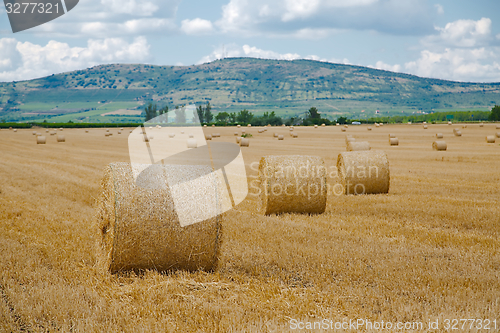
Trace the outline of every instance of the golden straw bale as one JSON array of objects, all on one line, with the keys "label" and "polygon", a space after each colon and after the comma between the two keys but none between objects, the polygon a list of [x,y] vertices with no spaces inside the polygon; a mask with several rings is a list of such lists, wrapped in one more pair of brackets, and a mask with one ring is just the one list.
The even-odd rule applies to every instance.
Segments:
[{"label": "golden straw bale", "polygon": [[317,127],[318,129],[318,125],[314,125],[315,130]]},{"label": "golden straw bale", "polygon": [[169,133],[169,138],[174,138],[175,137],[175,133]]},{"label": "golden straw bale", "polygon": [[372,127],[367,127],[367,130],[370,131],[372,130]]},{"label": "golden straw bale", "polygon": [[192,138],[191,138],[187,140],[187,148],[197,148],[197,143],[196,139]]},{"label": "golden straw bale", "polygon": [[249,124],[248,123],[247,127],[251,127],[253,125]]},{"label": "golden straw bale", "polygon": [[491,135],[486,137],[486,142],[489,143],[495,143],[496,138],[495,137],[494,135]]},{"label": "golden straw bale", "polygon": [[243,147],[249,147],[250,140],[247,138],[242,138],[240,142],[240,146]]},{"label": "golden straw bale", "polygon": [[241,125],[237,125],[237,128],[241,128]]},{"label": "golden straw bale", "polygon": [[428,129],[428,127],[429,126],[425,125],[424,124],[423,129]]},{"label": "golden straw bale", "polygon": [[347,128],[348,128],[348,125],[346,124],[342,127]]},{"label": "golden straw bale", "polygon": [[436,138],[441,139],[444,137],[442,133],[437,133],[436,136]]},{"label": "golden straw bale", "polygon": [[44,131],[47,133],[49,133],[49,130],[47,129]]},{"label": "golden straw bale", "polygon": [[266,215],[285,213],[297,213],[320,214],[324,212],[326,207],[327,194],[326,175],[327,170],[324,162],[322,158],[314,156],[265,156],[261,158],[259,166],[261,211]]},{"label": "golden straw bale", "polygon": [[61,131],[63,131],[63,128],[58,129]]},{"label": "golden straw bale", "polygon": [[496,129],[500,129],[500,125],[496,125]]},{"label": "golden straw bale", "polygon": [[434,141],[432,145],[433,149],[439,151],[443,151],[447,150],[447,145],[445,141]]},{"label": "golden straw bale", "polygon": [[279,135],[278,133],[274,133],[273,135],[276,139]]},{"label": "golden straw bale", "polygon": [[121,134],[121,131],[118,131],[117,134]]},{"label": "golden straw bale", "polygon": [[58,135],[57,138],[57,142],[61,143],[66,142],[65,137],[64,135]]},{"label": "golden straw bale", "polygon": [[462,134],[460,130],[455,130],[457,131],[454,131],[455,136],[460,137],[462,136]]},{"label": "golden straw bale", "polygon": [[484,123],[480,123],[479,126],[480,127],[484,127]]},{"label": "golden straw bale", "polygon": [[292,135],[293,138],[298,138],[298,134],[294,132]]},{"label": "golden straw bale", "polygon": [[500,132],[497,132],[496,135],[497,138],[500,138]]},{"label": "golden straw bale", "polygon": [[278,140],[284,140],[284,136],[283,135],[279,135],[278,138]]},{"label": "golden straw bale", "polygon": [[399,145],[399,141],[398,138],[390,138],[389,141],[390,145],[393,146],[397,146]]},{"label": "golden straw bale", "polygon": [[392,138],[396,138],[396,134],[392,133],[390,134],[389,135],[389,139]]},{"label": "golden straw bale", "polygon": [[346,150],[349,151],[363,151],[370,150],[371,148],[369,142],[363,141],[364,142],[348,141],[346,145]]},{"label": "golden straw bale", "polygon": [[37,144],[46,144],[46,137],[44,136],[37,136]]},{"label": "golden straw bale", "polygon": [[390,173],[389,162],[386,153],[382,151],[361,151],[357,152],[345,152],[338,155],[337,166],[341,182],[344,189],[344,194],[373,194],[388,193],[390,185]]},{"label": "golden straw bale", "polygon": [[205,137],[206,140],[212,140],[212,135],[210,134],[206,134]]},{"label": "golden straw bale", "polygon": [[32,135],[37,135],[37,133],[38,132],[34,131],[33,130]]},{"label": "golden straw bale", "polygon": [[321,124],[322,127],[326,127],[326,124],[322,123],[324,124]]},{"label": "golden straw bale", "polygon": [[452,125],[452,122],[450,121],[449,120],[448,125]]},{"label": "golden straw bale", "polygon": [[234,136],[238,136],[240,134],[238,132],[234,132]]},{"label": "golden straw bale", "polygon": [[[149,166],[133,165],[126,163],[113,163],[106,168],[101,184],[101,193],[96,215],[96,230],[98,234],[97,258],[99,263],[106,269],[113,273],[120,271],[154,269],[161,271],[181,269],[191,271],[203,270],[210,271],[216,267],[221,238],[220,231],[221,214],[216,214],[202,222],[181,227],[178,211],[187,210],[183,206],[189,205],[189,211],[203,218],[207,216],[206,212],[220,211],[220,196],[213,194],[220,189],[215,177],[210,177],[211,170],[210,166],[153,165]],[[177,184],[181,184],[188,181],[197,183],[192,188],[197,193],[183,193],[184,197],[175,194]],[[138,170],[144,170],[137,175]]]},{"label": "golden straw bale", "polygon": [[12,130],[15,132],[17,132],[17,129]]},{"label": "golden straw bale", "polygon": [[342,132],[346,132],[347,129],[343,127],[341,129]]}]

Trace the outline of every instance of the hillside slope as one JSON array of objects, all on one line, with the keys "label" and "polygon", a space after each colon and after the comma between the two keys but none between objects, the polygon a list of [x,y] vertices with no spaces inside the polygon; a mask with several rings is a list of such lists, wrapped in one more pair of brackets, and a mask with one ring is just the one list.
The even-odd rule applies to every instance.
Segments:
[{"label": "hillside slope", "polygon": [[455,110],[487,110],[500,101],[500,83],[464,83],[425,78],[363,67],[305,60],[285,61],[244,58],[231,58],[194,66],[162,66],[119,64],[98,66],[88,69],[54,75],[45,78],[13,83],[0,83],[0,119],[15,120],[49,119],[53,121],[133,121],[139,119],[143,104],[154,101],[160,105],[172,106],[191,103],[201,104],[212,103],[214,111],[238,111],[245,108],[255,112],[274,111],[281,116],[291,116],[304,113],[310,106],[315,106],[326,116],[333,119],[338,115],[362,117],[372,117],[378,109],[383,116],[403,113]]}]

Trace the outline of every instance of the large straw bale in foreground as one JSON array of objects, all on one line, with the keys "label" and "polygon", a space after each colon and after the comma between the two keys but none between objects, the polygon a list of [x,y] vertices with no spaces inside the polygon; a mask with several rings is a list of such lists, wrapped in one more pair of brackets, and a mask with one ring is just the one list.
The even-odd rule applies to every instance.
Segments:
[{"label": "large straw bale in foreground", "polygon": [[[211,172],[211,168],[207,166],[182,166],[156,165],[150,166],[139,175],[136,182],[133,176],[141,165],[133,165],[126,163],[113,163],[106,168],[101,185],[101,197],[96,217],[97,226],[99,231],[98,242],[98,257],[103,265],[112,272],[132,270],[155,269],[159,271],[182,269],[193,271],[200,270],[212,270],[217,262],[220,243],[220,215],[195,224],[181,227],[174,205],[174,201],[167,181],[178,183],[191,179],[199,179],[205,183],[197,187],[197,191],[216,188],[217,184],[207,177],[199,178]],[[203,217],[203,211],[214,209],[198,202],[192,204],[192,214],[200,213]],[[206,204],[217,204],[217,196],[207,192],[206,196],[214,201]]]},{"label": "large straw bale in foreground", "polygon": [[369,142],[363,141],[364,142],[348,141],[346,145],[346,150],[349,151],[363,151],[370,150],[371,148]]},{"label": "large straw bale in foreground", "polygon": [[326,207],[327,192],[326,181],[326,167],[324,161],[320,157],[312,156],[266,156],[261,158],[259,166],[261,208],[262,212],[266,215],[272,214],[289,213],[299,213],[320,214],[324,212]]},{"label": "large straw bale in foreground", "polygon": [[491,135],[486,137],[486,142],[489,143],[495,143],[496,139],[494,135]]},{"label": "large straw bale in foreground", "polygon": [[44,136],[37,136],[37,144],[46,144],[46,137]]},{"label": "large straw bale in foreground", "polygon": [[386,153],[382,151],[362,151],[358,152],[345,152],[338,155],[337,166],[341,182],[343,186],[345,194],[373,194],[388,193],[390,185],[390,175],[389,162]]}]

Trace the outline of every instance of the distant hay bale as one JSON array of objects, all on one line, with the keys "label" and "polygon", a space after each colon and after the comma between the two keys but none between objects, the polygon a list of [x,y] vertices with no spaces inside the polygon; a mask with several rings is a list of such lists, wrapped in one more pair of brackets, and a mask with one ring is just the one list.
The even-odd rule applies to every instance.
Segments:
[{"label": "distant hay bale", "polygon": [[241,128],[241,125],[237,125],[237,128]]},{"label": "distant hay bale", "polygon": [[153,127],[151,126],[149,126],[149,129],[153,129]]},{"label": "distant hay bale", "polygon": [[89,133],[89,130],[85,130],[85,133]]},{"label": "distant hay bale", "polygon": [[326,124],[322,123],[324,124],[321,124],[322,127],[326,127]]},{"label": "distant hay bale", "polygon": [[53,136],[57,135],[57,132],[53,131],[55,132],[51,132],[50,135]]},{"label": "distant hay bale", "polygon": [[123,127],[119,130],[123,131],[125,129]]},{"label": "distant hay bale", "polygon": [[294,129],[295,128],[291,127],[290,126],[289,131],[293,131]]},{"label": "distant hay bale", "polygon": [[413,122],[408,122],[408,125],[411,125],[412,123]]},{"label": "distant hay bale", "polygon": [[436,138],[441,139],[444,137],[442,133],[437,133],[436,136]]},{"label": "distant hay bale", "polygon": [[37,133],[38,132],[34,131],[33,130],[32,135],[37,135]]},{"label": "distant hay bale", "polygon": [[274,133],[273,136],[274,137],[276,138],[280,135],[278,133]]},{"label": "distant hay bale", "polygon": [[500,129],[500,125],[496,125],[496,129]]},{"label": "distant hay bale", "polygon": [[342,127],[341,130],[342,132],[346,132],[347,129],[344,127]]},{"label": "distant hay bale", "polygon": [[106,129],[106,132],[110,132],[110,130],[108,129]]},{"label": "distant hay bale", "polygon": [[495,143],[496,139],[494,135],[491,135],[486,137],[486,142],[489,143]]},{"label": "distant hay bale", "polygon": [[348,125],[346,123],[343,127],[347,129],[348,127]]},{"label": "distant hay bale", "polygon": [[211,271],[216,267],[221,239],[221,215],[216,215],[201,222],[182,227],[178,215],[179,210],[185,208],[175,202],[172,189],[168,184],[179,184],[186,181],[199,183],[193,193],[200,198],[193,200],[189,194],[186,200],[182,199],[180,203],[186,205],[192,200],[189,208],[194,216],[207,216],[206,212],[219,211],[220,196],[212,194],[218,190],[218,184],[214,177],[207,176],[213,171],[207,166],[154,165],[149,167],[140,174],[136,182],[133,172],[140,167],[126,163],[113,163],[106,168],[101,183],[101,192],[95,220],[98,233],[97,256],[100,266],[113,273],[122,271],[154,269],[158,271],[179,270],[196,271],[200,270]]},{"label": "distant hay bale", "polygon": [[375,125],[376,127],[380,127],[380,126],[377,122]]},{"label": "distant hay bale", "polygon": [[287,125],[283,124],[282,123],[282,127],[285,127]]},{"label": "distant hay bale", "polygon": [[186,132],[182,131],[181,130],[181,134],[184,134]]},{"label": "distant hay bale", "polygon": [[242,134],[245,134],[246,132],[246,130],[244,128],[242,131]]},{"label": "distant hay bale", "polygon": [[194,135],[193,134],[189,134],[188,137],[190,138],[194,138]]},{"label": "distant hay bale", "polygon": [[134,130],[130,130],[129,133],[132,133],[133,131]]},{"label": "distant hay bale", "polygon": [[240,144],[240,143],[242,139],[243,138],[239,136],[237,137],[236,138],[236,143],[239,144]]},{"label": "distant hay bale", "polygon": [[121,134],[121,131],[118,131],[117,134]]},{"label": "distant hay bale", "polygon": [[13,130],[13,128],[11,127],[9,127],[9,130]]},{"label": "distant hay bale", "polygon": [[298,134],[297,133],[293,133],[292,136],[294,138],[298,138]]},{"label": "distant hay bale", "polygon": [[383,194],[389,192],[390,184],[390,173],[389,162],[386,153],[382,151],[361,151],[357,152],[345,152],[338,155],[337,166],[342,186],[344,190],[344,194],[350,195],[351,194],[357,195],[362,194]]},{"label": "distant hay bale", "polygon": [[452,125],[452,122],[450,121],[448,121],[448,125]]},{"label": "distant hay bale", "polygon": [[212,135],[210,134],[206,134],[205,137],[206,140],[212,140]]},{"label": "distant hay bale", "polygon": [[44,131],[47,133],[49,133],[49,130],[47,129]]},{"label": "distant hay bale", "polygon": [[432,145],[433,150],[440,151],[446,151],[447,149],[447,145],[445,141],[434,141]]},{"label": "distant hay bale", "polygon": [[350,135],[347,135],[345,139],[347,145],[348,142],[352,142],[356,141],[356,139]]},{"label": "distant hay bale", "polygon": [[484,123],[480,123],[479,126],[480,127],[484,127]]},{"label": "distant hay bale", "polygon": [[208,126],[206,124],[202,126],[205,128]]},{"label": "distant hay bale", "polygon": [[17,132],[17,129],[12,130],[15,132]]},{"label": "distant hay bale", "polygon": [[340,124],[338,123],[336,123],[336,126],[340,126]]},{"label": "distant hay bale", "polygon": [[496,135],[497,138],[500,138],[500,132],[497,132]]},{"label": "distant hay bale", "polygon": [[169,138],[174,138],[175,137],[175,133],[169,133]]},{"label": "distant hay bale", "polygon": [[279,135],[278,138],[278,140],[284,140],[284,136],[283,135]]},{"label": "distant hay bale", "polygon": [[42,136],[42,134],[38,132],[35,134],[38,136]]},{"label": "distant hay bale", "polygon": [[215,127],[214,123],[212,126],[213,127]]},{"label": "distant hay bale", "polygon": [[234,132],[234,136],[238,136],[240,134],[238,132]]},{"label": "distant hay bale", "polygon": [[457,129],[454,130],[454,135],[458,137],[461,137],[462,135],[461,131]]},{"label": "distant hay bale", "polygon": [[366,151],[371,149],[369,142],[363,141],[364,142],[349,141],[346,145],[346,150],[349,151]]},{"label": "distant hay bale", "polygon": [[211,137],[217,138],[221,136],[221,134],[219,133],[215,133],[211,135],[213,136]]},{"label": "distant hay bale", "polygon": [[424,121],[423,124],[424,125],[426,125],[428,123]]},{"label": "distant hay bale", "polygon": [[249,124],[248,123],[247,127],[251,127],[253,125]]},{"label": "distant hay bale", "polygon": [[37,144],[46,144],[46,137],[44,136],[37,136],[36,141],[37,139]]},{"label": "distant hay bale", "polygon": [[463,130],[464,129],[467,128],[467,125],[462,125]]},{"label": "distant hay bale", "polygon": [[265,156],[261,158],[259,165],[261,210],[264,215],[287,213],[323,214],[326,208],[327,194],[326,176],[327,170],[325,164],[322,158],[314,156]]},{"label": "distant hay bale", "polygon": [[389,139],[392,138],[396,138],[396,134],[392,133],[390,134],[389,135]]},{"label": "distant hay bale", "polygon": [[63,128],[58,129],[61,131],[63,131]]},{"label": "distant hay bale", "polygon": [[266,130],[263,129],[260,129],[259,128],[258,133],[262,133]]},{"label": "distant hay bale", "polygon": [[383,123],[379,123],[380,126],[383,126]]},{"label": "distant hay bale", "polygon": [[429,126],[425,125],[424,124],[423,129],[428,129],[428,127]]},{"label": "distant hay bale", "polygon": [[390,138],[389,140],[390,146],[398,146],[399,144],[399,142],[398,138]]},{"label": "distant hay bale", "polygon": [[367,127],[367,130],[370,131],[372,130],[372,127]]},{"label": "distant hay bale", "polygon": [[187,148],[197,148],[197,143],[196,139],[192,138],[191,138],[187,140]]},{"label": "distant hay bale", "polygon": [[240,142],[240,146],[243,147],[249,147],[250,140],[247,138],[242,138]]},{"label": "distant hay bale", "polygon": [[314,128],[317,129],[318,127],[318,125],[314,125]]},{"label": "distant hay bale", "polygon": [[65,137],[64,135],[58,135],[57,138],[57,142],[62,143],[66,142]]}]

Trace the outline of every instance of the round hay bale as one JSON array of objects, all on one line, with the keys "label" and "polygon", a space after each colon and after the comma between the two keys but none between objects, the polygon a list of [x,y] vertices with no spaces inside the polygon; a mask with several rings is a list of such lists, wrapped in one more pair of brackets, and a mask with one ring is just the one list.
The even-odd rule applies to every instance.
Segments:
[{"label": "round hay bale", "polygon": [[274,137],[276,138],[280,135],[278,133],[274,133],[273,136]]},{"label": "round hay bale", "polygon": [[411,125],[412,123],[413,122],[408,122],[408,125]]},{"label": "round hay bale", "polygon": [[182,131],[181,130],[181,134],[184,134],[186,132]]},{"label": "round hay bale", "polygon": [[[171,184],[177,184],[190,180],[200,182],[199,186],[193,186],[194,191],[200,191],[208,200],[195,200],[188,206],[193,213],[206,217],[206,211],[212,211],[219,205],[218,196],[211,193],[217,191],[217,184],[213,178],[206,177],[212,170],[207,166],[153,165],[146,168],[135,181],[133,172],[140,167],[126,163],[113,163],[106,168],[101,184],[101,194],[96,216],[96,228],[98,232],[98,257],[100,265],[112,273],[121,271],[155,269],[159,271],[175,270],[179,269],[191,271],[203,270],[210,271],[216,267],[221,237],[221,215],[207,219],[202,222],[182,227],[177,212],[183,208],[175,205]],[[192,199],[192,195],[186,195],[186,199],[179,202],[186,205]]]},{"label": "round hay bale", "polygon": [[285,127],[287,125],[283,124],[282,123],[282,127]]},{"label": "round hay bale", "polygon": [[284,136],[283,135],[279,135],[278,138],[278,140],[284,140]]},{"label": "round hay bale", "polygon": [[242,134],[245,134],[246,132],[246,130],[244,128],[242,131]]},{"label": "round hay bale", "polygon": [[15,132],[17,132],[17,129],[12,130]]},{"label": "round hay bale", "polygon": [[441,139],[444,137],[442,133],[437,133],[436,136],[436,138]]},{"label": "round hay bale", "polygon": [[367,130],[370,131],[372,130],[372,127],[367,127]]},{"label": "round hay bale", "polygon": [[462,134],[460,130],[457,130],[454,132],[455,136],[460,137],[462,136]]},{"label": "round hay bale", "polygon": [[107,134],[110,136],[111,136],[114,134],[112,133]]},{"label": "round hay bale", "polygon": [[62,143],[66,142],[65,137],[64,135],[58,135],[57,138],[57,142]]},{"label": "round hay bale", "polygon": [[11,127],[9,127],[9,130],[13,130],[13,128]]},{"label": "round hay bale", "polygon": [[238,132],[234,132],[234,136],[238,136],[240,134]]},{"label": "round hay bale", "polygon": [[496,125],[496,129],[500,129],[500,125]]},{"label": "round hay bale", "polygon": [[323,159],[315,156],[297,156],[265,156],[261,158],[259,166],[261,210],[265,215],[287,213],[321,214],[325,212],[327,198],[326,175],[327,170]]},{"label": "round hay bale", "polygon": [[49,133],[49,130],[47,129],[46,128],[45,133]]},{"label": "round hay bale", "polygon": [[340,124],[338,123],[336,123],[336,126],[340,126]]},{"label": "round hay bale", "polygon": [[205,128],[208,126],[206,124],[202,126]]},{"label": "round hay bale", "polygon": [[465,129],[467,128],[467,125],[462,125],[462,128]]},{"label": "round hay bale", "polygon": [[187,140],[187,148],[197,148],[197,143],[196,139],[192,138],[191,138]]},{"label": "round hay bale", "polygon": [[399,144],[399,142],[398,138],[390,138],[389,140],[390,146],[398,146]]},{"label": "round hay bale", "polygon": [[344,128],[346,128],[347,130],[348,126],[347,123],[346,125],[345,123]]},{"label": "round hay bale", "polygon": [[117,134],[121,134],[121,131],[118,131]]},{"label": "round hay bale", "polygon": [[37,133],[38,132],[34,131],[33,130],[32,135],[37,135]]},{"label": "round hay bale", "polygon": [[440,151],[446,151],[447,149],[447,145],[445,141],[434,141],[432,145],[433,150]]},{"label": "round hay bale", "polygon": [[55,132],[50,133],[51,136],[53,136],[57,135],[57,132],[53,131]]},{"label": "round hay bale", "polygon": [[450,121],[449,120],[448,125],[452,125],[452,122]]},{"label": "round hay bale", "polygon": [[58,129],[61,131],[63,131],[63,128]]},{"label": "round hay bale", "polygon": [[175,137],[175,133],[169,133],[169,138],[174,138]]},{"label": "round hay bale", "polygon": [[380,126],[377,122],[375,125],[376,127],[380,127]]},{"label": "round hay bale", "polygon": [[263,129],[260,129],[259,128],[258,133],[262,133],[266,130]]},{"label": "round hay bale", "polygon": [[46,144],[46,137],[44,136],[37,136],[37,144]]},{"label": "round hay bale", "polygon": [[293,133],[292,137],[294,138],[298,138],[298,134],[297,133]]},{"label": "round hay bale", "polygon": [[480,123],[479,126],[480,127],[484,127],[484,123]]},{"label": "round hay bale", "polygon": [[194,135],[193,134],[189,134],[188,137],[190,138],[194,138]]},{"label": "round hay bale", "polygon": [[247,127],[251,127],[253,125],[249,124],[248,123]]},{"label": "round hay bale", "polygon": [[317,129],[318,127],[318,125],[314,125],[314,128]]},{"label": "round hay bale", "polygon": [[293,131],[294,129],[295,128],[291,127],[290,126],[289,131]]},{"label": "round hay bale", "polygon": [[390,135],[389,133],[389,139],[392,138],[396,138],[396,134],[391,133]]},{"label": "round hay bale", "polygon": [[491,135],[486,137],[486,142],[489,143],[495,143],[496,138],[495,137],[494,135]]},{"label": "round hay bale", "polygon": [[352,194],[356,195],[363,194],[375,194],[388,193],[390,186],[390,173],[389,162],[386,153],[382,151],[362,151],[358,152],[345,152],[338,155],[337,166],[342,186],[344,190],[344,194]]},{"label": "round hay bale", "polygon": [[236,143],[239,144],[240,144],[240,143],[242,139],[243,138],[239,136],[237,137],[236,138]]},{"label": "round hay bale", "polygon": [[428,127],[429,126],[425,125],[424,124],[423,129],[428,129]]},{"label": "round hay bale", "polygon": [[250,140],[247,138],[242,138],[240,142],[240,147],[249,147]]},{"label": "round hay bale", "polygon": [[347,129],[344,127],[342,127],[341,130],[342,132],[346,132]]},{"label": "round hay bale", "polygon": [[151,126],[149,126],[149,129],[153,129],[153,127]]},{"label": "round hay bale", "polygon": [[89,130],[85,130],[85,133],[89,133]]},{"label": "round hay bale", "polygon": [[108,129],[106,129],[106,132],[110,132],[110,130]]},{"label": "round hay bale", "polygon": [[500,138],[500,132],[497,132],[496,135],[497,138]]},{"label": "round hay bale", "polygon": [[221,136],[220,133],[215,133],[211,136],[216,137],[220,137]]},{"label": "round hay bale", "polygon": [[369,142],[363,141],[365,142],[348,141],[346,146],[346,150],[349,151],[363,151],[370,150],[371,148]]},{"label": "round hay bale", "polygon": [[122,131],[125,129],[123,128],[119,129]]},{"label": "round hay bale", "polygon": [[129,133],[132,133],[133,131],[134,130],[130,130]]},{"label": "round hay bale", "polygon": [[326,127],[326,124],[322,123],[324,124],[321,124],[322,127]]},{"label": "round hay bale", "polygon": [[347,135],[345,139],[347,145],[348,142],[352,142],[356,141],[356,139],[350,135]]},{"label": "round hay bale", "polygon": [[424,125],[426,125],[428,123],[424,121],[423,124]]},{"label": "round hay bale", "polygon": [[379,123],[380,126],[383,126],[383,123]]},{"label": "round hay bale", "polygon": [[215,127],[214,123],[212,126],[213,127]]},{"label": "round hay bale", "polygon": [[241,128],[241,125],[237,125],[237,128]]},{"label": "round hay bale", "polygon": [[212,135],[210,134],[206,134],[205,137],[206,140],[212,140]]}]

